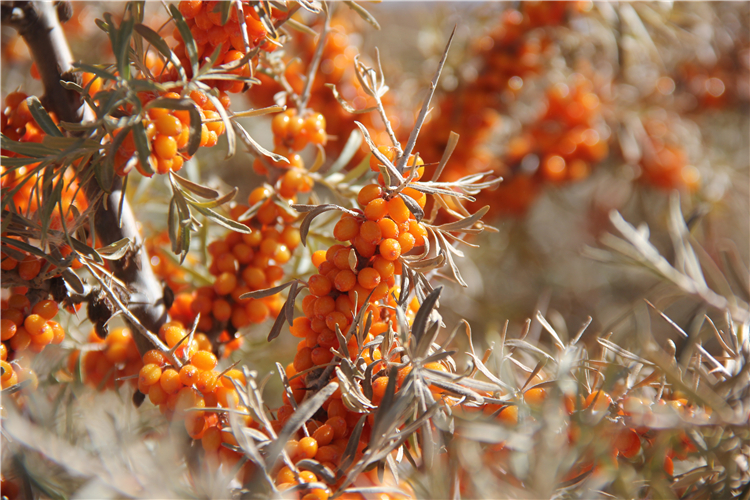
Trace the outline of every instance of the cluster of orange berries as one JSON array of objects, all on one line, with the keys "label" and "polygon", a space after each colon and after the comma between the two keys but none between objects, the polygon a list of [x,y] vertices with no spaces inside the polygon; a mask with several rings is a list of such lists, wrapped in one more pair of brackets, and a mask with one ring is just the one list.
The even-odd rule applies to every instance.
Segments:
[{"label": "cluster of orange berries", "polygon": [[82,353],[79,349],[72,351],[68,358],[67,369],[72,374],[77,373],[79,361],[84,383],[102,390],[115,388],[120,380],[125,380],[134,383],[133,377],[137,374],[142,366],[141,356],[129,328],[115,328],[110,330],[105,339],[101,339],[93,329],[88,336],[88,349]]},{"label": "cluster of orange berries", "polygon": [[[334,361],[333,349],[339,349],[338,332],[346,336],[356,313],[363,308],[372,316],[370,328],[359,346],[356,335],[349,336],[346,346],[352,360],[362,358],[367,365],[373,364],[372,405],[379,406],[389,381],[385,371],[390,363],[401,363],[401,355],[396,351],[397,341],[384,353],[374,338],[385,333],[395,320],[396,301],[400,291],[396,284],[396,276],[403,272],[399,256],[425,244],[427,229],[415,220],[401,198],[397,195],[387,201],[383,188],[375,183],[363,187],[358,194],[358,202],[361,207],[356,216],[345,213],[334,227],[334,238],[345,243],[312,253],[312,261],[319,271],[307,281],[309,293],[302,301],[303,316],[295,319],[290,329],[292,335],[300,339],[294,361],[285,368],[290,390],[283,395],[284,404],[276,412],[276,420],[271,423],[281,428],[294,413],[295,404],[303,400],[309,389],[308,379],[318,377],[323,369]],[[324,404],[321,411],[286,446],[293,463],[309,457],[315,459],[335,472],[339,471],[344,450],[354,427],[363,415],[368,416],[357,451],[359,457],[368,443],[374,414],[358,413],[347,408],[339,388]],[[317,480],[312,473],[303,471],[298,477],[286,465],[275,473],[279,489],[287,489],[298,483]],[[396,373],[398,389],[412,368],[405,366]],[[308,492],[309,498],[328,499],[329,490]],[[383,147],[381,151],[393,161],[396,156],[395,149]],[[413,316],[419,305],[415,298],[409,305],[409,318]],[[381,485],[376,477],[365,474],[360,480]],[[433,363],[428,368],[446,370],[440,363]],[[423,195],[412,193],[420,204],[424,205]],[[377,171],[377,159],[370,166]],[[418,167],[420,176],[424,167]]]},{"label": "cluster of orange berries", "polygon": [[527,127],[521,135],[509,142],[506,162],[514,169],[519,168],[529,154],[534,156],[542,180],[554,183],[579,180],[588,176],[592,164],[600,162],[607,156],[609,151],[606,139],[597,127],[598,123],[601,119],[600,102],[597,95],[593,90],[593,83],[581,74],[573,74],[567,83],[557,83],[546,91],[547,107],[545,114],[536,122]]},{"label": "cluster of orange berries", "polygon": [[549,50],[554,45],[550,30],[537,28],[553,28],[561,24],[571,14],[582,10],[579,2],[524,2],[518,10],[508,9],[502,13],[499,25],[494,31],[477,42],[476,51],[483,65],[476,80],[467,83],[442,102],[440,114],[428,124],[430,141],[426,146],[439,155],[445,147],[448,131],[455,130],[461,137],[444,178],[451,181],[471,173],[493,170],[506,179],[493,194],[482,193],[477,202],[478,207],[488,204],[488,196],[492,196],[491,211],[519,215],[526,211],[546,182],[557,183],[581,179],[588,175],[592,165],[601,161],[608,153],[604,129],[598,125],[602,122],[599,99],[591,82],[579,74],[573,75],[568,82],[557,83],[546,90],[546,110],[532,123],[524,127],[520,136],[511,139],[506,156],[502,158],[491,151],[491,136],[500,123],[499,111],[507,111],[509,105],[515,100],[527,81],[538,78],[551,54]]},{"label": "cluster of orange berries", "polygon": [[[182,0],[178,7],[189,27],[197,47],[198,59],[202,61],[213,54],[216,49],[220,51],[219,60],[222,65],[241,59],[247,52],[259,46],[266,51],[273,51],[277,46],[271,42],[260,45],[267,39],[267,32],[252,4],[242,1],[242,16],[250,47],[245,46],[242,30],[242,25],[239,21],[237,9],[232,4],[226,24],[222,25],[222,15],[218,8],[220,1]],[[192,71],[180,32],[176,27],[172,36],[179,42],[174,51],[187,71]],[[245,84],[241,81],[217,80],[210,83],[221,91],[236,93],[242,92]],[[246,77],[251,75],[251,63],[255,66],[255,62],[251,62],[230,72]]]},{"label": "cluster of orange berries", "polygon": [[[312,188],[312,181],[306,173],[303,159],[298,152],[302,150],[309,144],[324,146],[327,142],[326,125],[326,119],[321,113],[313,112],[307,109],[301,116],[295,108],[291,108],[276,115],[272,122],[272,130],[275,146],[274,152],[287,158],[290,163],[280,162],[270,162],[275,167],[286,171],[282,175],[282,183],[279,187],[279,195],[290,198],[299,192],[309,192]],[[268,175],[268,169],[261,159],[257,158],[253,164],[254,171],[260,175]]]},{"label": "cluster of orange berries", "polygon": [[190,339],[182,340],[189,334],[181,323],[173,321],[160,327],[159,335],[169,348],[173,348],[182,342],[175,351],[176,357],[189,360],[178,369],[170,364],[165,356],[158,350],[150,350],[142,356],[143,365],[138,373],[137,385],[139,390],[171,420],[183,421],[187,432],[194,439],[200,439],[204,449],[209,452],[222,463],[237,464],[243,455],[220,445],[234,439],[230,432],[225,432],[220,429],[227,425],[224,413],[209,410],[213,408],[231,409],[249,414],[241,417],[246,426],[253,424],[248,409],[241,405],[239,396],[233,384],[232,379],[243,385],[247,382],[241,370],[231,369],[221,372],[217,371],[218,360],[212,349],[211,342],[205,334],[197,333]]},{"label": "cluster of orange berries", "polygon": [[[351,21],[344,16],[334,16],[329,23],[330,29],[325,41],[318,71],[315,75],[310,91],[309,105],[314,109],[326,110],[325,121],[317,133],[319,140],[308,139],[310,143],[324,145],[328,154],[334,157],[339,154],[346,143],[346,139],[356,127],[355,120],[361,121],[371,132],[376,143],[389,140],[380,120],[368,114],[360,115],[352,115],[339,104],[327,84],[334,84],[341,95],[357,109],[363,109],[371,105],[367,97],[354,73],[354,58],[359,52],[357,35],[348,34],[356,30],[351,25]],[[301,95],[305,84],[307,69],[317,48],[308,35],[294,33],[295,38],[290,43],[295,43],[294,57],[289,57],[283,62],[284,77],[294,92]],[[249,99],[258,106],[268,106],[274,103],[274,95],[285,89],[269,75],[260,72],[256,76],[262,84],[252,88],[247,94]],[[393,105],[393,99],[390,92],[381,97],[385,107],[391,117],[391,125],[398,131],[400,126],[400,120]],[[368,152],[363,146],[350,163],[356,165]],[[328,136],[338,140],[325,141],[322,129],[326,129]],[[275,133],[277,142],[282,135]],[[307,126],[314,130],[315,126],[311,123]],[[290,124],[295,122],[292,114]],[[291,142],[287,141],[286,146],[292,146]],[[294,129],[296,125],[291,125],[290,129]]]},{"label": "cluster of orange berries", "polygon": [[[150,167],[156,173],[165,174],[171,171],[178,172],[182,167],[185,159],[190,159],[185,150],[188,144],[190,132],[190,115],[188,111],[153,107],[148,110],[144,125],[147,137],[150,142],[152,154],[149,158]],[[189,96],[197,105],[202,120],[200,147],[213,147],[218,141],[218,137],[225,132],[225,127],[212,101],[201,91],[195,90],[190,92]],[[133,132],[128,132],[115,156],[115,172],[119,175],[126,175],[133,166],[127,161],[135,154],[136,147]],[[150,93],[140,93],[139,98],[144,106],[157,97],[179,99],[183,96],[176,92],[168,92],[161,96]],[[219,100],[226,109],[230,106],[229,96],[221,94]],[[151,176],[139,161],[135,166],[142,175]],[[117,130],[115,136],[121,131]]]},{"label": "cluster of orange berries", "polygon": [[[4,101],[5,106],[0,116],[0,130],[9,139],[21,142],[30,142],[41,143],[45,135],[31,114],[27,100],[29,96],[23,92],[17,91],[7,95]],[[11,168],[0,166],[0,185],[4,195],[13,190],[13,201],[18,213],[36,212],[39,207],[39,196],[34,196],[37,177],[41,173],[33,174],[33,170],[39,165],[35,163],[26,166]],[[53,183],[64,182],[65,186],[60,193],[65,211],[66,223],[69,227],[73,221],[73,214],[68,208],[73,203],[81,213],[88,207],[87,201],[71,169],[67,169],[63,176],[54,179]],[[50,229],[58,230],[62,228],[60,206],[55,206],[51,215]],[[1,155],[9,157],[17,157],[16,153],[3,149]],[[53,114],[49,114],[53,121],[58,121]]]},{"label": "cluster of orange berries", "polygon": [[2,389],[30,380],[30,386],[26,388],[31,391],[37,387],[38,381],[35,372],[28,367],[29,358],[40,352],[49,344],[59,344],[65,339],[65,332],[59,323],[53,320],[58,312],[58,304],[52,300],[42,300],[33,305],[27,296],[19,294],[14,294],[1,302],[2,316],[0,323],[0,364],[2,368]]},{"label": "cluster of orange berries", "polygon": [[[596,432],[597,436],[609,436],[610,442],[605,456],[594,457],[594,449],[606,443],[592,443],[593,434],[587,433],[575,418],[571,418],[566,431],[569,445],[580,446],[586,453],[560,478],[561,482],[573,481],[589,472],[596,473],[603,468],[618,468],[618,457],[635,465],[657,460],[667,475],[672,476],[674,472],[673,459],[684,460],[697,449],[685,432],[661,429],[656,423],[658,414],[676,412],[685,417],[696,418],[705,423],[709,419],[707,411],[691,404],[679,393],[665,394],[663,398],[651,404],[646,399],[628,395],[615,400],[611,395],[601,390],[594,390],[587,397],[570,395],[563,395],[564,408],[569,416],[585,411],[602,417],[608,414],[611,418],[599,418],[596,425],[607,427],[601,432]],[[466,419],[491,418],[509,426],[516,426],[519,422],[519,404],[504,405],[491,403],[483,405],[463,404],[453,412]],[[544,410],[549,393],[546,388],[534,387],[524,392],[521,400],[530,411],[524,418],[534,419],[536,415]],[[504,442],[486,446],[484,450],[484,463],[498,464],[506,471],[513,469],[509,466],[511,455]],[[671,433],[666,454],[656,449],[657,435],[662,432]],[[504,475],[503,479],[522,484],[511,475]]]},{"label": "cluster of orange berries", "polygon": [[669,130],[669,126],[666,121],[657,119],[645,120],[644,127],[647,135],[642,145],[642,153],[640,162],[641,172],[641,179],[649,185],[666,190],[678,189],[692,191],[697,190],[700,184],[700,173],[696,167],[691,165],[686,152]]}]

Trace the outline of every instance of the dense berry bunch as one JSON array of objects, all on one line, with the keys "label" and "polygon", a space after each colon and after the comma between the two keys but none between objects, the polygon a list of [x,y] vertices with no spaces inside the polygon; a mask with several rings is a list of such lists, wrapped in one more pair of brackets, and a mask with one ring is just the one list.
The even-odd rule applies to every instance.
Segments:
[{"label": "dense berry bunch", "polygon": [[[185,110],[173,110],[157,107],[153,107],[147,110],[147,117],[143,122],[148,140],[150,141],[152,154],[149,158],[150,168],[156,173],[165,174],[171,171],[178,172],[182,167],[185,159],[191,158],[186,152],[190,134],[190,113]],[[219,136],[225,133],[225,127],[213,102],[202,91],[194,90],[186,96],[193,100],[197,106],[202,122],[201,126],[200,147],[211,147],[216,145]],[[115,157],[115,170],[118,175],[126,175],[132,168],[134,163],[129,161],[135,153],[136,147],[133,132],[127,131]],[[169,99],[181,99],[183,96],[176,92],[169,92],[162,95],[143,93],[138,96],[144,106],[157,97]],[[222,94],[220,98],[221,105],[228,109],[230,103],[227,94]],[[135,162],[135,166],[142,175],[151,176],[140,162]],[[118,130],[114,132],[115,137],[122,132]]]},{"label": "dense berry bunch", "polygon": [[676,135],[669,128],[674,125],[673,120],[653,118],[644,122],[645,136],[641,144],[642,152],[640,163],[642,180],[648,184],[657,188],[665,190],[679,189],[683,190],[694,191],[698,189],[701,180],[700,173],[696,167],[690,164],[687,152],[681,145]]},{"label": "dense berry bunch", "polygon": [[132,335],[131,329],[125,328],[115,328],[109,330],[106,339],[101,339],[93,329],[90,333],[87,340],[86,350],[82,351],[76,350],[72,351],[68,359],[67,369],[72,375],[76,376],[80,367],[83,382],[100,390],[112,389],[127,381],[133,386],[135,382],[134,377],[142,366],[141,357]]},{"label": "dense berry bunch", "polygon": [[[226,24],[222,25],[222,15],[219,1],[184,0],[179,3],[179,9],[187,22],[197,47],[198,60],[202,61],[212,55],[215,51],[219,49],[219,64],[226,64],[242,59],[247,52],[260,46],[264,50],[273,50],[277,47],[271,42],[266,43],[267,31],[253,5],[246,1],[242,2],[242,19],[238,19],[238,11],[233,3],[229,10],[229,17]],[[179,44],[173,49],[185,68],[191,67],[180,32],[176,27],[172,34]],[[213,83],[215,87],[222,91],[236,93],[244,91],[245,85],[242,81],[218,80]],[[251,76],[251,66],[247,64],[231,72],[244,76]],[[246,45],[243,33],[243,22],[248,45]],[[174,70],[172,77],[177,77]]]},{"label": "dense berry bunch", "polygon": [[30,381],[24,390],[34,390],[38,384],[36,373],[30,369],[30,360],[35,354],[41,352],[48,344],[59,344],[65,339],[65,332],[59,323],[53,320],[58,312],[58,304],[51,300],[42,300],[32,306],[30,301],[25,295],[15,294],[2,301],[2,319],[0,319],[0,365],[2,365],[2,390],[25,381]]}]

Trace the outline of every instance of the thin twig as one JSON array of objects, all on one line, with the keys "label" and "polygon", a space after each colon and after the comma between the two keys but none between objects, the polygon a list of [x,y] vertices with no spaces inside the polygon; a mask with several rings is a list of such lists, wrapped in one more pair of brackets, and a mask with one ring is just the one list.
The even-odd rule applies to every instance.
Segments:
[{"label": "thin twig", "polygon": [[308,72],[304,87],[298,99],[298,115],[302,115],[306,107],[311,95],[312,86],[320,63],[322,58],[322,55],[330,28],[330,17],[327,9],[324,14],[325,15],[323,28],[319,38],[315,53],[308,69]]},{"label": "thin twig", "polygon": [[403,152],[397,160],[397,169],[402,173],[406,165],[406,161],[413,150],[418,138],[419,133],[428,113],[431,100],[437,87],[437,83],[441,74],[443,68],[457,27],[454,27],[449,39],[430,86],[429,94],[423,105],[419,115]]}]

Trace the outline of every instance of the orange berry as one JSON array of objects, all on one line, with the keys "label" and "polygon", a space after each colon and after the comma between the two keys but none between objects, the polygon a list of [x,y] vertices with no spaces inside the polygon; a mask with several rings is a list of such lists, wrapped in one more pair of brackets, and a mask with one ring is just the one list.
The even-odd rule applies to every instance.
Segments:
[{"label": "orange berry", "polygon": [[319,268],[322,263],[325,262],[326,258],[326,251],[324,250],[319,250],[314,252],[311,256],[311,258],[313,265],[317,268]]},{"label": "orange berry", "polygon": [[153,364],[147,364],[142,367],[139,373],[139,385],[150,386],[159,382],[162,372],[161,368],[157,365]]},{"label": "orange berry", "polygon": [[217,278],[214,284],[214,289],[218,295],[225,295],[230,294],[234,290],[237,285],[237,277],[235,274],[227,272],[222,272]]},{"label": "orange berry", "polygon": [[166,363],[166,359],[162,353],[157,350],[150,350],[145,353],[143,357],[143,364],[154,364],[158,366],[162,366]]},{"label": "orange berry", "polygon": [[216,389],[218,382],[217,376],[218,374],[212,371],[204,371],[198,374],[198,379],[195,383],[195,388],[199,391],[205,395],[212,392]]},{"label": "orange berry", "polygon": [[524,394],[524,400],[528,405],[536,408],[540,408],[546,398],[546,391],[542,388],[533,388],[528,390]]},{"label": "orange berry", "polygon": [[380,254],[384,259],[391,261],[395,261],[401,254],[401,247],[398,241],[394,239],[386,239],[381,242],[379,246]]},{"label": "orange berry", "polygon": [[319,446],[325,446],[331,443],[334,436],[334,432],[331,426],[325,424],[316,429],[312,436],[317,442]]},{"label": "orange berry", "polygon": [[409,220],[409,232],[414,236],[415,240],[415,246],[423,246],[428,235],[426,228],[420,223],[415,220]]},{"label": "orange berry", "polygon": [[587,408],[594,404],[593,411],[603,411],[607,409],[612,402],[611,397],[603,391],[598,390],[591,393],[586,399],[584,404],[584,408]]},{"label": "orange berry", "polygon": [[58,304],[52,300],[43,300],[36,304],[32,309],[32,313],[37,314],[41,316],[47,320],[51,320],[57,315],[59,308]]},{"label": "orange berry", "polygon": [[30,335],[31,334],[33,336],[42,334],[47,327],[46,319],[37,314],[32,314],[27,316],[24,322],[24,326]]},{"label": "orange berry", "polygon": [[154,384],[149,386],[148,387],[148,396],[151,403],[157,406],[166,403],[169,395],[167,393],[160,384]]},{"label": "orange berry", "polygon": [[162,388],[166,394],[174,394],[178,392],[183,386],[182,382],[181,382],[179,373],[175,369],[171,368],[168,368],[162,372],[159,382]]},{"label": "orange berry", "polygon": [[300,438],[298,448],[300,455],[304,458],[311,458],[315,457],[319,449],[318,442],[312,437],[305,437],[301,439]]},{"label": "orange berry", "polygon": [[17,269],[20,278],[24,280],[29,281],[35,278],[39,274],[42,265],[42,261],[34,256],[28,255],[25,259],[18,264]]},{"label": "orange berry", "polygon": [[311,356],[312,351],[309,347],[305,347],[297,351],[293,362],[295,370],[299,372],[306,370],[314,366]]},{"label": "orange berry", "polygon": [[335,226],[333,233],[335,238],[340,241],[349,241],[359,234],[361,222],[353,217],[342,217]]},{"label": "orange berry", "polygon": [[[379,222],[369,221],[362,223],[359,229],[359,234],[365,241],[370,243],[375,244],[379,243],[382,237],[382,232],[380,227]],[[382,221],[388,219],[380,219]]]},{"label": "orange berry", "polygon": [[401,223],[405,222],[409,220],[410,212],[408,208],[403,200],[400,196],[396,196],[388,201],[387,204],[388,215],[397,223]]},{"label": "orange berry", "polygon": [[169,114],[164,114],[155,121],[156,128],[159,133],[165,136],[169,136],[173,137],[178,136],[182,133],[183,127],[182,123],[176,116]]},{"label": "orange berry", "polygon": [[380,198],[375,198],[366,205],[364,209],[364,213],[366,218],[373,221],[378,221],[384,217],[388,214],[388,203],[384,199]]},{"label": "orange berry", "polygon": [[195,353],[192,357],[190,361],[192,365],[196,366],[200,370],[213,370],[216,366],[218,362],[216,356],[211,352],[202,350]]},{"label": "orange berry", "polygon": [[630,459],[637,455],[640,450],[641,446],[640,436],[632,429],[624,429],[618,433],[615,439],[615,447],[623,457]]},{"label": "orange berry", "polygon": [[319,297],[324,296],[330,293],[332,286],[331,281],[325,276],[318,274],[311,277],[308,281],[308,286],[312,294]]},{"label": "orange berry", "polygon": [[399,235],[397,239],[401,248],[401,253],[406,253],[410,251],[415,245],[415,239],[413,235],[408,232],[404,232]]},{"label": "orange berry", "polygon": [[383,238],[397,238],[399,235],[399,228],[397,224],[392,219],[388,218],[384,218],[377,221]]},{"label": "orange berry", "polygon": [[357,276],[349,269],[341,269],[336,275],[334,281],[334,285],[336,289],[342,292],[347,292],[352,289],[357,282]]},{"label": "orange berry", "polygon": [[221,446],[222,442],[221,435],[222,433],[218,426],[208,427],[204,433],[201,439],[201,444],[203,448],[206,452],[214,452],[218,451]]},{"label": "orange berry", "polygon": [[383,194],[383,189],[376,184],[369,184],[363,187],[358,194],[357,200],[360,206],[364,207],[372,201],[377,198],[381,198]]},{"label": "orange berry", "polygon": [[381,277],[377,270],[368,267],[361,270],[358,275],[357,279],[359,284],[365,289],[370,290],[374,288],[380,284]]},{"label": "orange berry", "polygon": [[17,328],[16,324],[10,320],[6,319],[2,319],[0,322],[0,339],[3,341],[8,340],[16,334]]}]

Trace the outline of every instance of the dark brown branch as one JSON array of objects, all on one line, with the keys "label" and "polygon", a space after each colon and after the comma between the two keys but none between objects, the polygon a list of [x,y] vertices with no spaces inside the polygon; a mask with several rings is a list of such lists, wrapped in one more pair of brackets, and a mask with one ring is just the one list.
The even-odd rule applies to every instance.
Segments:
[{"label": "dark brown branch", "polygon": [[[127,284],[130,293],[128,309],[150,331],[157,332],[160,326],[169,319],[163,296],[163,288],[153,272],[131,208],[122,190],[122,181],[118,176],[114,181],[112,191],[108,196],[104,196],[93,174],[84,189],[90,203],[97,203],[95,215],[95,229],[98,246],[104,246],[126,238],[131,240],[133,247],[121,260],[109,262],[116,278]],[[16,28],[27,44],[40,73],[46,96],[42,100],[47,110],[55,112],[60,120],[79,123],[91,112],[76,92],[64,89],[60,84],[60,80],[73,81],[71,70],[73,58],[58,18],[58,8],[50,2],[2,2],[2,23]],[[142,352],[153,347],[149,341],[141,336],[136,336],[136,341]]]}]

